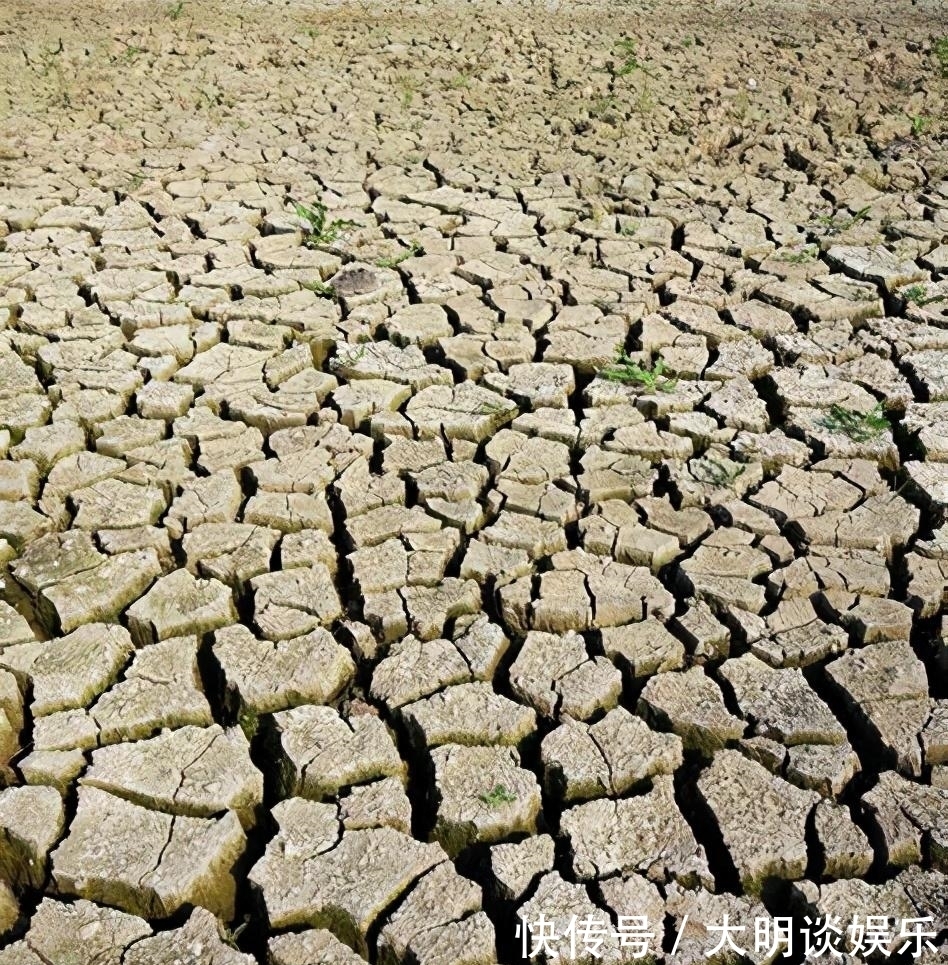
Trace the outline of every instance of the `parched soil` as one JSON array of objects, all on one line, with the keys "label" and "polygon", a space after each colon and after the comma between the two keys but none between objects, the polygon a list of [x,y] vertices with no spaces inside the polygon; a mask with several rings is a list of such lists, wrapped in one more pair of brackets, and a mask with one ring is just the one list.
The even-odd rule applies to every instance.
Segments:
[{"label": "parched soil", "polygon": [[[789,915],[797,922],[791,963],[804,961],[804,922],[837,916],[845,965],[891,959],[933,965],[948,958],[948,248],[948,13],[941,2],[745,3],[318,3],[311,0],[102,4],[8,1],[0,12],[0,965],[316,965],[506,965],[524,960],[517,924],[545,918],[561,936],[574,917],[606,925],[602,945],[554,943],[534,961],[774,962],[784,946],[754,947],[754,936]],[[648,953],[617,935],[630,916],[648,916]],[[746,952],[705,957],[728,919]],[[891,919],[873,952],[857,925],[873,914]],[[919,957],[903,948],[908,920],[928,922]]]}]

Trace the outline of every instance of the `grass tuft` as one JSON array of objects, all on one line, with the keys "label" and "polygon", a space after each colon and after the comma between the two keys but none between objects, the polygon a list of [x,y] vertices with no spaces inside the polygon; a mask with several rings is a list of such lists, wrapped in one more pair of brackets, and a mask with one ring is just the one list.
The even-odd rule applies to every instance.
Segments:
[{"label": "grass tuft", "polygon": [[625,37],[618,41],[615,48],[623,58],[613,72],[615,77],[624,77],[640,71],[647,76],[655,76],[638,60],[636,48],[636,41],[629,37]]},{"label": "grass tuft", "polygon": [[504,804],[511,803],[516,800],[516,795],[511,792],[504,786],[498,784],[488,793],[478,795],[478,799],[483,803],[491,807],[498,807]]},{"label": "grass tuft", "polygon": [[357,227],[356,223],[350,220],[340,219],[327,220],[327,206],[320,201],[316,201],[309,205],[293,201],[294,213],[308,225],[304,233],[303,244],[309,248],[332,244],[346,230]]},{"label": "grass tuft", "polygon": [[376,267],[387,269],[391,269],[411,258],[415,257],[419,257],[425,254],[424,248],[416,241],[412,241],[409,246],[408,250],[391,257],[379,259],[376,263]]},{"label": "grass tuft", "polygon": [[942,36],[934,41],[932,50],[937,63],[940,76],[944,78],[948,78],[948,36]]},{"label": "grass tuft", "polygon": [[869,412],[865,413],[843,407],[833,403],[828,414],[819,420],[819,424],[834,433],[842,434],[855,441],[862,442],[873,440],[892,428],[880,403]]},{"label": "grass tuft", "polygon": [[650,392],[656,391],[671,392],[677,384],[677,378],[667,378],[665,373],[669,371],[667,365],[661,358],[657,359],[651,368],[643,367],[631,359],[620,345],[617,349],[617,356],[611,365],[603,369],[600,373],[602,377],[610,381],[637,384],[644,387]]}]

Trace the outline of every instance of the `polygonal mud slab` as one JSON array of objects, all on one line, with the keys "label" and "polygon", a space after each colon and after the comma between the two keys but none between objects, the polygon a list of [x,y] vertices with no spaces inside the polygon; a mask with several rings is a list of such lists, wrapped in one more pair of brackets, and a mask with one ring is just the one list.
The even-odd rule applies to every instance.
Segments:
[{"label": "polygonal mud slab", "polygon": [[742,887],[752,894],[759,894],[767,881],[773,877],[795,880],[803,877],[807,866],[806,828],[809,816],[819,799],[817,793],[800,790],[770,774],[761,766],[736,751],[722,751],[716,755],[711,765],[699,778],[698,791],[714,816],[726,846],[740,876]]},{"label": "polygonal mud slab", "polygon": [[658,674],[648,680],[639,699],[638,712],[659,727],[668,728],[680,736],[687,749],[698,750],[708,756],[744,735],[746,724],[729,713],[719,686],[699,666],[683,672],[667,672]]},{"label": "polygonal mud slab", "polygon": [[279,641],[306,634],[321,626],[329,625],[343,613],[331,573],[323,563],[316,563],[311,566],[267,573],[250,580],[254,603],[254,623],[264,638]]},{"label": "polygonal mud slab", "polygon": [[409,959],[423,965],[439,965],[450,961],[462,965],[489,965],[495,960],[495,939],[494,926],[481,908],[481,892],[478,886],[458,874],[448,861],[435,867],[419,880],[381,929],[378,942],[379,962],[394,965]]},{"label": "polygonal mud slab", "polygon": [[733,694],[742,715],[750,721],[756,733],[788,745],[813,743],[818,744],[840,744],[846,740],[846,732],[828,707],[807,682],[800,670],[775,670],[751,654],[746,654],[742,657],[726,661],[719,669],[719,674]]},{"label": "polygonal mud slab", "polygon": [[536,731],[536,714],[533,710],[496,693],[488,683],[473,682],[449,687],[427,698],[400,707],[400,713],[419,747],[434,747],[444,744],[502,744],[519,745]]},{"label": "polygonal mud slab", "polygon": [[945,830],[948,826],[948,789],[917,784],[892,771],[884,771],[879,777],[877,784],[863,796],[862,800],[878,838],[886,862],[889,866],[902,867],[921,862],[923,855],[927,855],[933,866],[943,871],[948,870],[948,837]]},{"label": "polygonal mud slab", "polygon": [[331,702],[350,681],[355,671],[355,665],[348,651],[325,630],[319,628],[305,635],[282,641],[260,641],[243,625],[235,625],[215,631],[212,652],[223,676],[228,697],[235,706],[252,714],[270,713],[302,704],[321,704]]},{"label": "polygonal mud slab", "polygon": [[331,796],[343,788],[383,777],[397,776],[404,779],[406,768],[390,732],[382,720],[372,715],[358,715],[345,719],[332,707],[304,705],[274,715],[275,737],[279,747],[275,754],[280,766],[280,787],[284,796],[301,796],[316,800]]},{"label": "polygonal mud slab", "polygon": [[35,717],[86,706],[114,682],[133,650],[131,639],[125,629],[117,625],[90,624],[64,637],[45,642],[35,642],[5,648],[0,654],[0,664],[31,683],[33,698],[31,709]]},{"label": "polygonal mud slab", "polygon": [[268,943],[268,965],[309,965],[316,960],[326,965],[361,965],[365,960],[348,946],[339,941],[330,931],[323,929],[313,929],[305,931],[285,934],[270,939]]},{"label": "polygonal mud slab", "polygon": [[450,744],[435,749],[430,753],[434,769],[435,799],[437,811],[433,836],[453,858],[470,845],[480,842],[491,843],[518,835],[534,833],[541,806],[540,788],[532,772],[522,767],[519,756],[513,748],[497,747],[468,747]]},{"label": "polygonal mud slab", "polygon": [[58,892],[115,906],[146,918],[166,918],[186,904],[201,905],[228,921],[233,915],[236,885],[232,869],[245,848],[245,837],[236,814],[228,812],[221,819],[174,816],[150,810],[93,787],[82,787],[79,791],[77,812],[66,838],[52,854],[52,877]]},{"label": "polygonal mud slab", "polygon": [[152,927],[143,919],[112,908],[102,907],[83,899],[70,903],[44,898],[32,918],[29,929],[23,939],[0,952],[0,962],[4,965],[40,965],[51,962],[95,961],[107,965],[121,965],[125,954],[134,944],[152,934]]},{"label": "polygonal mud slab", "polygon": [[91,764],[81,779],[81,785],[96,787],[152,809],[194,817],[211,817],[225,811],[235,812],[245,828],[253,824],[263,797],[263,777],[251,762],[247,739],[239,728],[223,729],[217,724],[207,728],[188,726],[165,732],[148,740],[113,745],[93,752]]},{"label": "polygonal mud slab", "polygon": [[60,795],[51,787],[7,787],[0,794],[0,879],[21,890],[42,888],[46,877],[48,853],[62,834],[65,823],[65,809]]},{"label": "polygonal mud slab", "polygon": [[138,647],[186,634],[201,634],[235,622],[237,615],[230,589],[218,581],[197,579],[186,570],[177,570],[155,582],[151,590],[128,610],[127,616],[132,636]]},{"label": "polygonal mud slab", "polygon": [[848,710],[862,733],[900,770],[910,775],[921,774],[922,756],[919,735],[930,715],[931,705],[928,693],[928,680],[924,664],[918,659],[909,644],[904,642],[875,643],[859,650],[851,650],[826,666],[826,674],[846,701]]},{"label": "polygonal mud slab", "polygon": [[178,965],[189,956],[199,956],[214,965],[254,965],[255,960],[252,955],[241,953],[222,938],[222,926],[220,921],[205,908],[195,908],[185,924],[179,928],[142,939],[131,946],[123,958],[123,965]]},{"label": "polygonal mud slab", "polygon": [[559,634],[530,630],[509,672],[511,687],[516,695],[545,717],[557,717],[562,714],[584,720],[601,710],[614,707],[621,693],[621,674],[605,657],[590,657],[584,638],[572,631]]},{"label": "polygonal mud slab", "polygon": [[713,882],[703,848],[699,845],[675,800],[672,779],[666,776],[654,778],[652,790],[643,795],[615,800],[601,799],[567,809],[561,819],[561,829],[567,839],[573,872],[581,881],[608,877],[617,872],[624,874],[638,872],[657,882],[676,880],[689,887],[699,884],[709,888]]},{"label": "polygonal mud slab", "polygon": [[365,957],[367,933],[374,923],[423,874],[448,859],[438,844],[423,844],[398,831],[388,828],[340,832],[334,805],[291,799],[279,803],[272,811],[280,829],[250,873],[250,880],[262,899],[271,928],[278,929],[304,925],[328,929]]},{"label": "polygonal mud slab", "polygon": [[678,736],[653,732],[645,722],[618,706],[594,724],[588,725],[568,719],[544,738],[540,748],[547,792],[567,801],[604,796],[618,796],[651,777],[661,774],[673,774],[682,761],[682,743]]}]

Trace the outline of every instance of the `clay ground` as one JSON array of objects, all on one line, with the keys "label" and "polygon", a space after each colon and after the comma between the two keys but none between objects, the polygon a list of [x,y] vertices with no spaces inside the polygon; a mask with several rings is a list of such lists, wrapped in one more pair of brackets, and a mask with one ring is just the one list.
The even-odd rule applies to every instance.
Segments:
[{"label": "clay ground", "polygon": [[[793,962],[804,961],[804,920],[837,916],[842,963],[943,962],[948,954],[948,528],[948,15],[942,3],[614,3],[6,2],[0,8],[0,957],[1,965],[316,965],[486,965],[521,961],[516,918],[602,921],[606,936],[596,952],[564,942],[535,961],[774,962],[783,946],[754,943],[755,929],[795,916]],[[647,955],[617,934],[627,916],[648,916]],[[710,952],[725,914],[746,954]],[[873,948],[853,927],[870,915],[888,916]],[[928,920],[917,958],[900,935],[914,918]]]}]

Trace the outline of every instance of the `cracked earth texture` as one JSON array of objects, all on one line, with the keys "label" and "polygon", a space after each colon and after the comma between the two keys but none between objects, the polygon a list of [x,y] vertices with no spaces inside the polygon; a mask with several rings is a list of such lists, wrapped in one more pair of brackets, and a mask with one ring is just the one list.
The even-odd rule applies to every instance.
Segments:
[{"label": "cracked earth texture", "polygon": [[[0,960],[5,965],[480,964],[517,962],[516,916],[647,915],[658,930],[652,961],[703,962],[704,924],[788,915],[932,916],[937,937],[924,965],[948,956],[948,527],[948,18],[939,3],[318,4],[302,3],[49,4],[9,0],[0,13]],[[606,960],[632,959],[613,942]]]}]

